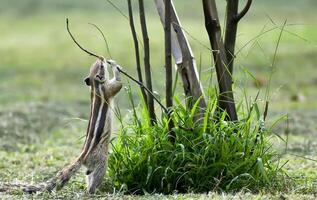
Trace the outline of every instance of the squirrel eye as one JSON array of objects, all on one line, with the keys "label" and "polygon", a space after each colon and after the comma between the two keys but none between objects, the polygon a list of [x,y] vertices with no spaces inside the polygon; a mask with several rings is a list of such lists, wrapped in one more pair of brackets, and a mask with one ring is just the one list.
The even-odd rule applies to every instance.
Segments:
[{"label": "squirrel eye", "polygon": [[85,84],[88,86],[92,85],[90,83],[90,77],[86,77],[84,80]]}]

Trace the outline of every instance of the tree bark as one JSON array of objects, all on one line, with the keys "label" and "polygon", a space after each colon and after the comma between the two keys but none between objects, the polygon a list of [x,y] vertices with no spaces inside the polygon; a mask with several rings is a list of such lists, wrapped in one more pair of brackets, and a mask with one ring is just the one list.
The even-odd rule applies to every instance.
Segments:
[{"label": "tree bark", "polygon": [[234,58],[234,53],[236,40],[237,26],[236,18],[238,10],[239,0],[227,0],[226,17],[226,21],[225,40],[224,44],[226,51],[226,55],[228,62],[228,68],[231,75],[232,75],[233,71]]},{"label": "tree bark", "polygon": [[[140,56],[139,49],[138,40],[136,32],[134,23],[133,12],[131,2],[131,0],[127,0],[128,6],[129,18],[129,22],[132,35],[134,44],[135,52],[136,65],[138,77],[139,82],[143,84],[143,80],[140,61]],[[143,98],[144,101],[146,105],[148,105],[147,100],[147,95],[144,88],[140,86],[141,91]],[[148,109],[149,111],[149,108]]]},{"label": "tree bark", "polygon": [[[144,63],[145,71],[146,85],[148,89],[152,92],[152,86],[151,73],[150,58],[149,39],[147,31],[146,21],[144,8],[144,4],[143,0],[139,0],[139,10],[141,27],[143,40],[144,50]],[[156,117],[154,107],[154,101],[152,96],[148,94],[147,96],[147,100],[148,106],[151,122],[151,124],[155,124],[156,122]]]},{"label": "tree bark", "polygon": [[165,34],[165,62],[166,82],[166,106],[167,108],[171,108],[173,105],[172,87],[173,87],[172,73],[172,69],[171,50],[171,17],[170,13],[171,7],[171,0],[165,0],[165,24],[164,28]]},{"label": "tree bark", "polygon": [[165,0],[165,21],[164,25],[165,39],[165,62],[166,82],[166,106],[169,110],[168,115],[168,121],[169,135],[170,141],[174,143],[175,141],[175,134],[173,130],[174,124],[171,118],[171,115],[173,103],[173,96],[172,92],[173,88],[172,69],[171,46],[171,0]]},{"label": "tree bark", "polygon": [[226,52],[224,46],[221,36],[221,27],[219,21],[215,0],[203,0],[203,7],[205,20],[205,24],[206,28],[209,38],[211,46],[213,50],[213,56],[215,63],[218,82],[219,88],[219,108],[227,112],[228,116],[228,120],[237,121],[237,115],[234,100],[232,89],[232,78],[229,71],[228,66],[228,61],[226,56]]},{"label": "tree bark", "polygon": [[[188,101],[187,102],[188,107],[191,108],[194,102],[199,101],[200,113],[200,117],[204,116],[203,115],[204,109],[206,107],[206,103],[202,87],[200,83],[196,67],[196,62],[193,55],[191,48],[184,32],[181,27],[181,25],[174,6],[171,0],[171,42],[172,54],[174,58],[176,65],[177,63],[178,70],[182,78],[183,85],[184,91]],[[165,23],[165,7],[164,0],[154,0],[163,26]]]},{"label": "tree bark", "polygon": [[232,75],[235,56],[235,48],[237,29],[239,20],[247,13],[252,3],[252,0],[248,0],[246,5],[242,11],[238,14],[238,12],[239,0],[227,0],[227,4],[226,15],[227,16],[226,21],[225,41],[224,45],[226,50],[226,55],[228,62],[228,68],[231,75]]}]

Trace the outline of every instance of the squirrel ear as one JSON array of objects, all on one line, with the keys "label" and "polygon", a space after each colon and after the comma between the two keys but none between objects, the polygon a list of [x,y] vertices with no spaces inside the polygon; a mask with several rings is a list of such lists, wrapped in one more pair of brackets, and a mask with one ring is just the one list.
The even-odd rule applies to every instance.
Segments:
[{"label": "squirrel ear", "polygon": [[84,80],[85,84],[88,86],[92,85],[91,84],[90,81],[90,77],[86,77]]}]

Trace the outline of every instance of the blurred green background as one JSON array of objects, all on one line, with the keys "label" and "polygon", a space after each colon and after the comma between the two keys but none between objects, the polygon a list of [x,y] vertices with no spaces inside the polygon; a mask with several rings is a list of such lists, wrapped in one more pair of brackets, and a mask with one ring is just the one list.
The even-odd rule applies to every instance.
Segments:
[{"label": "blurred green background", "polygon": [[[44,102],[61,102],[73,105],[77,103],[88,103],[88,89],[82,83],[82,79],[88,72],[89,66],[94,60],[79,50],[71,40],[66,31],[65,22],[66,17],[70,19],[72,30],[82,45],[91,50],[109,57],[101,36],[89,23],[94,23],[101,27],[107,37],[112,57],[132,74],[136,75],[133,44],[127,19],[121,15],[105,0],[70,0],[66,1],[60,0],[28,0],[18,1],[0,0],[0,36],[1,40],[0,51],[0,97],[1,107],[9,107],[16,104],[39,101]],[[312,0],[294,1],[263,1],[255,0],[250,11],[240,24],[237,41],[237,49],[241,48],[250,40],[256,38],[259,33],[275,27],[275,29],[250,42],[237,57],[235,70],[236,90],[238,94],[242,87],[249,87],[252,94],[252,77],[245,72],[250,71],[261,82],[265,89],[277,40],[282,25],[286,19],[287,24],[278,50],[276,66],[271,92],[276,100],[272,104],[278,103],[277,109],[283,108],[298,107],[316,105],[316,96],[312,90],[317,83],[317,74],[313,73],[316,61],[316,51],[317,32],[315,11],[317,7],[317,2]],[[213,64],[208,50],[204,45],[209,46],[203,18],[201,2],[190,0],[174,0],[184,29],[191,35],[187,37],[191,44],[198,63],[202,69],[202,80],[207,82],[210,74],[214,74]],[[151,49],[151,62],[153,70],[154,88],[161,94],[163,81],[160,77],[164,74],[163,30],[152,0],[146,0],[146,10]],[[293,96],[298,93],[305,97],[306,105],[298,105],[291,102]],[[122,0],[113,1],[127,15],[126,1]],[[219,1],[219,9],[223,20],[225,1]],[[122,98],[118,98],[119,103],[125,108],[129,107]],[[135,12],[136,25],[140,20]],[[242,100],[237,93],[237,101]]]},{"label": "blurred green background", "polygon": [[[104,32],[108,41],[112,57],[129,73],[136,76],[133,43],[127,19],[119,13],[105,0],[0,0],[0,161],[0,177],[4,180],[10,180],[14,177],[26,180],[31,177],[42,180],[44,175],[35,175],[39,172],[52,173],[58,166],[62,166],[67,159],[76,156],[82,144],[89,111],[89,88],[84,85],[83,80],[94,60],[77,48],[67,33],[65,19],[69,18],[72,31],[80,43],[88,49],[109,58],[102,37],[89,23],[96,23]],[[243,48],[236,58],[234,72],[236,99],[239,104],[247,99],[254,98],[258,90],[262,100],[268,84],[273,56],[283,23],[287,20],[277,54],[270,92],[270,119],[277,115],[290,114],[290,131],[302,139],[302,147],[308,155],[315,155],[316,140],[311,139],[312,143],[307,143],[308,138],[314,138],[317,128],[315,122],[317,118],[317,75],[316,71],[317,55],[317,23],[316,18],[317,0],[254,0],[251,10],[239,24],[236,49]],[[214,66],[208,49],[209,43],[205,29],[201,1],[197,0],[174,0],[183,27],[186,31],[201,72],[201,78],[205,89],[216,86]],[[152,0],[145,0],[146,12],[150,42],[152,71],[154,88],[163,101],[164,95],[164,39],[162,26]],[[123,114],[129,113],[130,105],[123,89],[116,101]],[[112,0],[123,13],[127,15],[126,0]],[[225,0],[218,0],[218,7],[223,25],[224,23]],[[139,21],[136,2],[134,1],[135,21],[139,31]],[[139,99],[137,87],[132,82],[135,100]],[[11,165],[23,170],[18,175]],[[180,82],[178,88],[180,96],[183,89]],[[255,81],[260,82],[260,87],[256,86]],[[126,86],[128,84],[127,79],[123,78]],[[241,8],[246,1],[241,1]],[[28,173],[30,166],[33,173]],[[212,76],[212,84],[208,83]],[[285,131],[282,127],[280,134]]]}]

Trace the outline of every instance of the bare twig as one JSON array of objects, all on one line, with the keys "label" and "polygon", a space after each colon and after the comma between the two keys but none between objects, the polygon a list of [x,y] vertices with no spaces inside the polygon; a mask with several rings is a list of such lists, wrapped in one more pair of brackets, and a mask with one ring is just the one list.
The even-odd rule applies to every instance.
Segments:
[{"label": "bare twig", "polygon": [[[126,72],[119,68],[118,69],[119,71],[126,76],[143,88],[146,90],[161,107],[164,111],[166,113],[168,113],[168,109],[161,103],[149,89],[140,82],[134,78]],[[75,44],[83,51],[92,56],[96,57],[96,58],[104,60],[105,59],[101,56],[95,55],[97,54],[92,53],[81,46],[76,40],[71,33],[69,27],[68,19],[66,20],[67,24],[67,28],[68,32],[70,35]],[[109,65],[111,63],[106,60],[106,61]]]},{"label": "bare twig", "polygon": [[126,76],[136,83],[141,87],[145,89],[153,98],[160,106],[164,111],[167,115],[168,111],[168,109],[156,98],[152,91],[151,91],[145,86],[144,85],[144,84],[134,78],[130,75],[124,71],[122,69],[118,68],[119,71]]},{"label": "bare twig", "polygon": [[[119,8],[115,3],[110,0],[106,0],[114,9],[115,7],[115,10],[127,20],[129,21],[129,17],[125,14],[124,13],[122,10],[122,9]],[[137,33],[137,37],[140,43],[143,45],[142,41],[141,41],[139,36]],[[141,48],[143,47],[142,45]]]},{"label": "bare twig", "polygon": [[102,36],[106,45],[107,52],[110,58],[112,59],[111,52],[110,54],[110,49],[106,38],[103,32],[96,24],[90,23],[89,24],[95,27]]},{"label": "bare twig", "polygon": [[250,8],[252,3],[252,0],[248,0],[245,6],[239,14],[238,13],[235,20],[237,21],[237,22],[241,20],[243,18]]},{"label": "bare twig", "polygon": [[89,51],[85,49],[76,41],[69,28],[69,21],[67,17],[66,20],[67,30],[73,41],[79,48],[91,56],[93,56],[102,60],[104,59],[103,57],[99,56],[96,54]]},{"label": "bare twig", "polygon": [[188,29],[186,29],[179,24],[173,21],[172,24],[173,26],[177,26],[178,27],[186,33],[186,35],[187,35],[198,44],[202,47],[211,52],[215,51],[218,52],[218,50],[213,50],[202,42],[196,37],[191,34]]},{"label": "bare twig", "polygon": [[114,4],[111,0],[107,0],[108,3],[112,5],[110,6],[113,6],[122,16],[128,20],[129,19],[128,16],[123,13],[119,7]]}]

